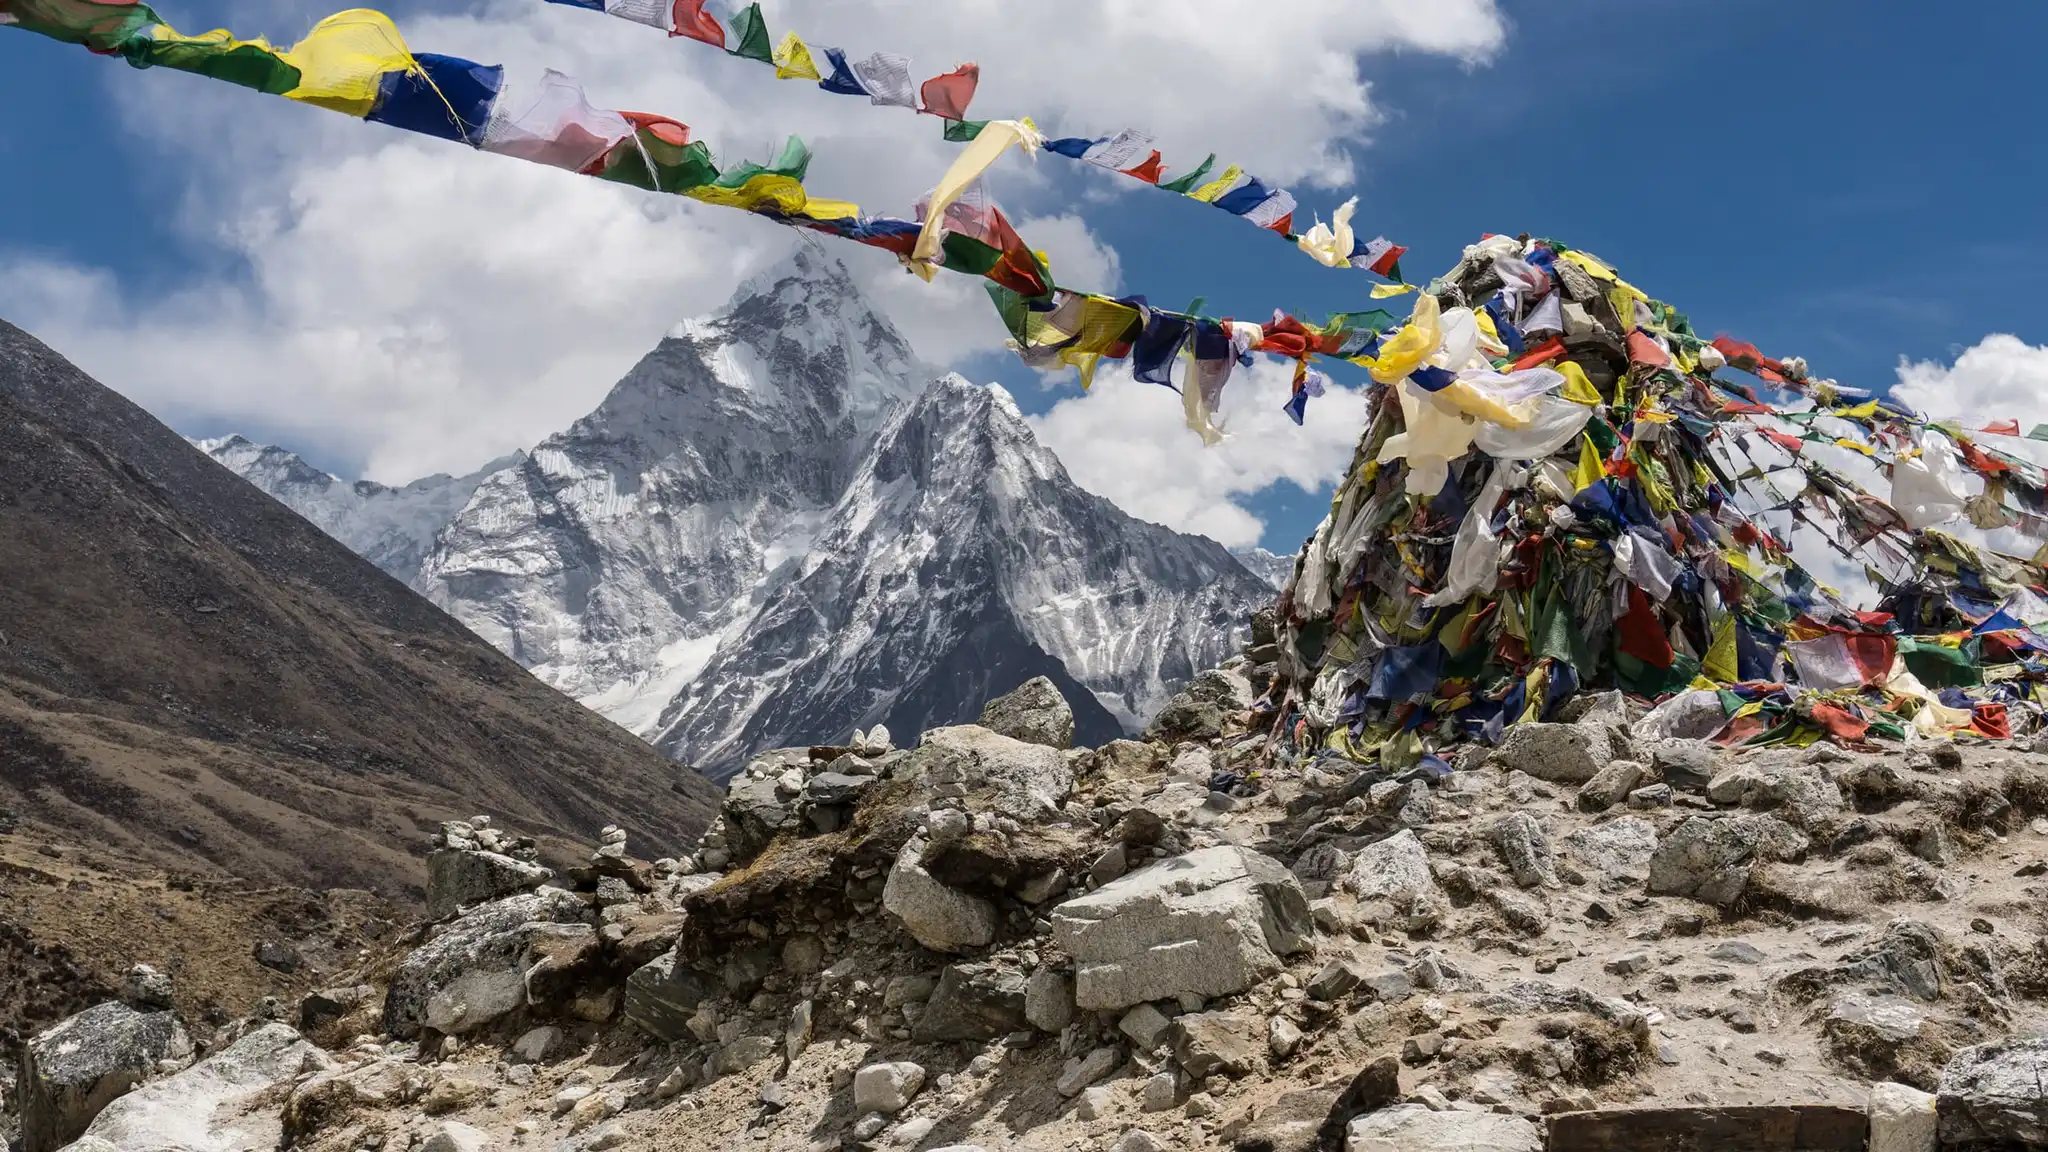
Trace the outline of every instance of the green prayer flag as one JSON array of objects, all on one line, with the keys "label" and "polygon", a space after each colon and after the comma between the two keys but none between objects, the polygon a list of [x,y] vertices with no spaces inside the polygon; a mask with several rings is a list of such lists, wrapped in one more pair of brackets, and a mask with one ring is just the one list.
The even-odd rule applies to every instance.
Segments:
[{"label": "green prayer flag", "polygon": [[19,28],[64,42],[83,45],[96,52],[125,53],[129,45],[151,27],[164,21],[145,4],[115,4],[97,0],[39,0],[34,5],[16,5],[10,12]]},{"label": "green prayer flag", "polygon": [[1157,187],[1182,195],[1186,195],[1193,191],[1210,171],[1216,160],[1216,155],[1212,153],[1192,171],[1169,182],[1163,182]]},{"label": "green prayer flag", "polygon": [[125,47],[124,55],[131,64],[140,68],[163,67],[209,77],[271,95],[283,95],[301,86],[301,72],[278,57],[274,52],[251,42],[231,46],[202,42],[162,42],[138,37]]},{"label": "green prayer flag", "polygon": [[2048,424],[2041,424],[2035,426],[2027,435],[2028,439],[2048,441]]},{"label": "green prayer flag", "polygon": [[965,121],[945,120],[944,138],[949,142],[960,143],[970,142],[978,138],[990,121]]},{"label": "green prayer flag", "polygon": [[1980,641],[1972,640],[1962,648],[1949,648],[1939,644],[1903,637],[1899,640],[1899,654],[1909,671],[1927,688],[1974,687],[1983,683],[1982,669],[1974,655],[1967,648],[1980,645]]},{"label": "green prayer flag", "polygon": [[732,40],[736,46],[729,50],[730,54],[767,63],[773,63],[771,41],[759,3],[752,3],[732,18]]}]

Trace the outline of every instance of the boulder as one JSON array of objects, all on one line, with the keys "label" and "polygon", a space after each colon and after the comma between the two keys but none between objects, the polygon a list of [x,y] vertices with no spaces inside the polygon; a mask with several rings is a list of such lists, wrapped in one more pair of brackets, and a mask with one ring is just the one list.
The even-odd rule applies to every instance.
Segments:
[{"label": "boulder", "polygon": [[1539,779],[1556,783],[1582,784],[1592,780],[1611,760],[1628,758],[1616,746],[1627,741],[1617,741],[1608,727],[1596,724],[1523,723],[1507,728],[1501,743],[1491,756],[1491,760]]},{"label": "boulder", "polygon": [[1647,878],[1658,844],[1654,823],[1641,817],[1627,816],[1572,832],[1562,841],[1567,855],[1592,877],[1639,881]]},{"label": "boulder", "polygon": [[1005,736],[1028,743],[1064,750],[1072,747],[1075,728],[1075,718],[1071,707],[1049,678],[1041,676],[1033,679],[1008,693],[988,702],[981,711],[979,725]]},{"label": "boulder", "polygon": [[1051,917],[1056,938],[1077,964],[1076,1004],[1088,1010],[1115,1010],[1151,1000],[1176,1000],[1188,994],[1207,998],[1238,993],[1282,969],[1281,957],[1313,948],[1314,929],[1305,897],[1296,879],[1278,861],[1243,848],[1218,846],[1161,861],[1085,895],[1056,906]]},{"label": "boulder", "polygon": [[1128,740],[1115,740],[1095,750],[1089,762],[1089,771],[1104,783],[1148,779],[1160,773],[1165,766],[1166,750],[1157,744]]},{"label": "boulder", "polygon": [[1219,737],[1229,719],[1250,709],[1255,696],[1250,680],[1238,672],[1224,669],[1210,669],[1199,674],[1187,688],[1172,698],[1147,728],[1145,738],[1170,744],[1182,741],[1206,741]]},{"label": "boulder", "polygon": [[566,1036],[561,1028],[549,1025],[530,1029],[519,1037],[513,1044],[508,1057],[511,1063],[539,1064],[545,1062],[562,1049],[566,1043]]},{"label": "boulder", "polygon": [[1041,968],[1027,980],[1025,1014],[1027,1021],[1039,1030],[1057,1035],[1073,1022],[1076,1010],[1072,981],[1066,975],[1051,968]]},{"label": "boulder", "polygon": [[891,1116],[907,1107],[923,1085],[926,1075],[925,1069],[917,1064],[905,1061],[870,1065],[858,1070],[852,1083],[855,1114],[879,1113]]},{"label": "boulder", "polygon": [[170,1011],[140,1011],[122,1002],[106,1002],[69,1018],[29,1040],[21,1049],[15,1091],[18,1101],[22,1145],[26,1152],[52,1152],[78,1138],[103,1109],[156,1069],[161,1061],[187,1059],[194,1048],[184,1028]]},{"label": "boulder", "polygon": [[1172,1022],[1159,1008],[1149,1003],[1140,1003],[1125,1012],[1117,1025],[1118,1031],[1127,1037],[1140,1052],[1149,1052],[1164,1041]]},{"label": "boulder", "polygon": [[332,1060],[287,1025],[273,1023],[253,1030],[228,1047],[174,1075],[158,1079],[107,1104],[69,1152],[270,1152],[281,1145],[284,1130],[276,1108],[250,1107],[277,1086],[288,1083],[301,1074],[331,1067]]},{"label": "boulder", "polygon": [[1963,1036],[1953,1023],[1937,1018],[1915,1002],[1894,996],[1849,992],[1834,998],[1820,1029],[1829,1058],[1858,1075],[1875,1080],[1897,1081],[1925,1089],[1933,1089]]},{"label": "boulder", "polygon": [[740,1036],[719,1048],[710,1059],[707,1070],[713,1079],[734,1074],[770,1058],[782,1047],[775,1038],[763,1035]]},{"label": "boulder", "polygon": [[922,835],[909,840],[899,852],[883,888],[883,905],[922,946],[941,953],[958,953],[988,945],[993,940],[998,924],[997,910],[990,901],[946,886],[931,875],[920,862],[928,844]]},{"label": "boulder", "polygon": [[1516,811],[1501,816],[1489,827],[1488,836],[1498,855],[1518,885],[1525,888],[1557,884],[1554,855],[1549,841],[1540,824],[1528,812]]},{"label": "boulder", "polygon": [[1782,810],[1792,823],[1801,827],[1814,827],[1821,821],[1846,809],[1839,787],[1818,767],[1810,764],[1747,759],[1714,776],[1706,788],[1707,799],[1717,804],[1760,810]]},{"label": "boulder", "polygon": [[1948,1147],[2048,1147],[2048,1064],[2048,1036],[1971,1046],[1960,1050],[1941,1073],[1936,1094],[1941,1141]]},{"label": "boulder", "polygon": [[[1643,752],[1654,775],[1675,789],[1694,792],[1705,791],[1716,770],[1718,748],[1704,739],[1668,738],[1651,741],[1643,746]],[[1718,711],[1720,706],[1717,700],[1712,707]]]},{"label": "boulder", "polygon": [[878,782],[878,778],[871,775],[853,775],[829,771],[811,777],[805,784],[803,799],[807,804],[833,806],[854,804],[864,792]]},{"label": "boulder", "polygon": [[354,1067],[343,1066],[323,1071],[294,1085],[285,1101],[281,1116],[285,1139],[281,1147],[299,1147],[311,1142],[314,1135],[353,1123],[358,1116],[394,1108],[418,1094],[417,1066],[397,1059],[375,1059]]},{"label": "boulder", "polygon": [[149,965],[139,963],[132,966],[124,976],[119,991],[120,1000],[132,1007],[144,1011],[173,1008],[175,1003],[175,990],[172,976]]},{"label": "boulder", "polygon": [[677,1043],[691,1038],[687,1023],[704,1000],[714,997],[720,990],[713,981],[682,961],[673,951],[657,957],[633,972],[626,981],[623,999],[623,1013],[626,1020],[658,1042]]},{"label": "boulder", "polygon": [[1543,1152],[1543,1137],[1535,1125],[1517,1116],[1457,1110],[1439,1112],[1422,1105],[1404,1104],[1381,1110],[1351,1121],[1344,1152]]},{"label": "boulder", "polygon": [[794,827],[800,816],[795,796],[784,797],[778,785],[778,774],[772,773],[762,776],[744,775],[735,779],[728,791],[721,810],[729,835],[727,846],[733,867],[748,865],[783,829]]},{"label": "boulder", "polygon": [[1630,760],[1616,760],[1611,762],[1580,788],[1576,796],[1577,807],[1582,811],[1592,813],[1602,812],[1622,802],[1645,778],[1647,770],[1643,764]]},{"label": "boulder", "polygon": [[1112,1073],[1124,1063],[1124,1055],[1118,1047],[1098,1047],[1088,1052],[1086,1056],[1072,1059],[1067,1062],[1056,1082],[1055,1088],[1062,1096],[1073,1096],[1080,1093],[1090,1085]]},{"label": "boulder", "polygon": [[1179,1016],[1173,1022],[1166,1035],[1175,1060],[1189,1077],[1198,1082],[1220,1073],[1234,1078],[1246,1076],[1258,1066],[1258,1046],[1250,1036],[1251,1025],[1242,1018],[1224,1012],[1204,1012]]},{"label": "boulder", "polygon": [[498,899],[537,888],[551,880],[555,874],[548,868],[494,852],[441,849],[430,853],[427,859],[427,914],[430,919],[441,919],[464,907]]},{"label": "boulder", "polygon": [[1786,823],[1771,816],[1750,815],[1719,819],[1693,817],[1659,844],[1650,863],[1648,883],[1650,893],[1686,896],[1722,907],[1733,904],[1745,892],[1755,867],[1766,862],[1798,859],[1808,849],[1807,837]]},{"label": "boulder", "polygon": [[1320,1152],[1322,1145],[1320,1137],[1333,1107],[1344,1093],[1343,1081],[1286,1092],[1258,1111],[1255,1117],[1238,1125],[1231,1146],[1235,1152]]},{"label": "boulder", "polygon": [[1868,1133],[1868,1152],[1936,1152],[1938,1141],[1937,1097],[1905,1085],[1893,1083],[1876,1083],[1871,1086],[1867,1103]]},{"label": "boulder", "polygon": [[394,973],[384,1004],[384,1031],[395,1038],[412,1038],[425,1025],[450,1034],[467,1033],[526,1005],[526,953],[529,945],[564,925],[582,924],[587,909],[575,895],[557,888],[545,887],[536,891],[473,907],[441,930],[440,934],[408,955]]},{"label": "boulder", "polygon": [[990,961],[958,963],[943,969],[935,991],[912,1029],[914,1038],[922,1042],[993,1039],[1026,1028],[1026,980],[1020,970],[1010,964]]},{"label": "boulder", "polygon": [[1366,848],[1354,856],[1338,885],[1363,900],[1385,900],[1404,907],[1421,900],[1439,897],[1441,893],[1430,871],[1427,853],[1413,830],[1403,831]]},{"label": "boulder", "polygon": [[367,984],[320,989],[306,994],[299,1003],[299,1029],[310,1032],[345,1018],[370,1004],[375,998],[375,988]]},{"label": "boulder", "polygon": [[495,1143],[489,1134],[471,1125],[454,1121],[443,1121],[437,1125],[419,1146],[419,1152],[491,1152]]},{"label": "boulder", "polygon": [[957,778],[977,810],[1029,823],[1058,813],[1073,788],[1074,772],[1067,755],[1056,749],[1020,741],[974,724],[929,730],[919,749],[897,767],[899,777],[923,777],[930,780]]}]

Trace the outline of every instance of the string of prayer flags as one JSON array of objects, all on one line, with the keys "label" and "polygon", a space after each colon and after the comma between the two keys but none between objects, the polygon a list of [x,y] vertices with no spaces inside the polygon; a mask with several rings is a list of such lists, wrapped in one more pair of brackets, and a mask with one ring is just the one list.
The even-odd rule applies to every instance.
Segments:
[{"label": "string of prayer flags", "polygon": [[[946,141],[971,144],[994,123],[1031,122],[1023,116],[1009,120],[971,120],[967,117],[981,77],[979,65],[969,63],[919,82],[907,57],[881,51],[855,61],[842,48],[813,47],[792,30],[773,49],[760,4],[751,2],[731,15],[729,32],[701,0],[612,0],[548,0],[553,3],[595,11],[669,31],[672,37],[691,39],[774,67],[779,78],[812,81],[828,93],[868,98],[874,105],[897,107],[942,118]],[[1270,185],[1234,164],[1211,176],[1217,158],[1212,154],[1191,170],[1168,179],[1169,169],[1150,134],[1128,129],[1112,136],[1042,138],[1036,147],[1217,207],[1298,245],[1326,266],[1356,268],[1399,280],[1399,258],[1407,250],[1382,238],[1323,238],[1310,248],[1292,231],[1299,205],[1292,192]],[[1348,223],[1355,200],[1342,213]]]}]

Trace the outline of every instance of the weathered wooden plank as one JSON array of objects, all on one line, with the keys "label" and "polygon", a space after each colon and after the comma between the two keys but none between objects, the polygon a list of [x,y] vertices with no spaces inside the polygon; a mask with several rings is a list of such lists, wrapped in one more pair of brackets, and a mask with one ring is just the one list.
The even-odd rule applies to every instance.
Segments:
[{"label": "weathered wooden plank", "polygon": [[1662,1108],[1626,1108],[1559,1114],[1547,1118],[1547,1152],[1863,1152],[1867,1139],[1867,1120],[1863,1108],[1833,1105]]}]

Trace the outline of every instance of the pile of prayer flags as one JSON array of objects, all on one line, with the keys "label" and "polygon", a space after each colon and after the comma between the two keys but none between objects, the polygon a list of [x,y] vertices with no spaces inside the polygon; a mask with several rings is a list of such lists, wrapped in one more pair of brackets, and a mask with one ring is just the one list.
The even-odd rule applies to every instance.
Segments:
[{"label": "pile of prayer flags", "polygon": [[[2048,474],[2031,462],[1977,442],[1976,436],[2018,436],[2019,422],[1930,422],[1899,405],[1812,375],[1800,357],[1775,358],[1734,337],[1700,338],[1682,313],[1640,291],[1597,257],[1554,240],[1487,236],[1420,295],[1406,324],[1373,324],[1371,414],[1351,470],[1280,599],[1280,674],[1263,704],[1279,756],[1378,761],[1396,771],[1467,742],[1495,743],[1515,724],[1551,719],[1575,692],[1618,688],[1646,709],[1643,736],[1681,735],[1749,745],[1976,735],[2000,739],[2041,726],[2048,703],[2048,569],[1957,538],[1944,525],[2048,530]],[[1877,611],[1856,610],[1799,564],[1787,546],[1797,525],[1865,570],[1883,595]],[[1839,459],[1892,486],[1876,495],[1816,452],[1815,444],[1854,453]]]}]

